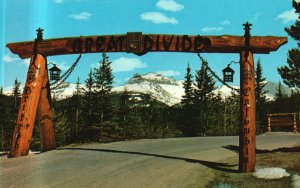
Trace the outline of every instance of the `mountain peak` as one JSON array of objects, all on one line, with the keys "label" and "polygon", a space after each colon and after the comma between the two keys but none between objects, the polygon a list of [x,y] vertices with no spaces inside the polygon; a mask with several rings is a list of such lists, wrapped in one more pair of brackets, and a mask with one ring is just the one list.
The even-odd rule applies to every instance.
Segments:
[{"label": "mountain peak", "polygon": [[157,73],[148,73],[143,75],[137,74],[135,74],[128,82],[128,84],[140,83],[145,81],[148,82],[158,84],[176,85],[178,85],[178,82],[172,78],[169,78],[161,74]]}]

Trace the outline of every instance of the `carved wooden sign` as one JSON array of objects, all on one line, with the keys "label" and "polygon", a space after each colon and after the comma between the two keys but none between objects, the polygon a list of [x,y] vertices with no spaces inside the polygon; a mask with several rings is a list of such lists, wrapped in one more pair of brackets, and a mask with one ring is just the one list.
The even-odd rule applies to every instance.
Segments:
[{"label": "carved wooden sign", "polygon": [[[114,35],[94,36],[76,37],[52,39],[38,41],[37,52],[45,56],[69,54],[108,52],[123,52],[134,53],[138,55],[142,55],[148,52],[187,52],[196,53],[200,52],[217,53],[240,53],[244,48],[244,36],[233,36],[225,35],[221,36],[179,35],[149,34],[143,34],[140,32],[132,32],[125,35]],[[287,37],[259,36],[253,36],[251,39],[251,49],[252,53],[269,53],[278,49],[283,44],[287,43]],[[11,43],[6,45],[13,53],[17,54],[22,58],[29,58],[34,52],[34,41],[25,42]]]}]

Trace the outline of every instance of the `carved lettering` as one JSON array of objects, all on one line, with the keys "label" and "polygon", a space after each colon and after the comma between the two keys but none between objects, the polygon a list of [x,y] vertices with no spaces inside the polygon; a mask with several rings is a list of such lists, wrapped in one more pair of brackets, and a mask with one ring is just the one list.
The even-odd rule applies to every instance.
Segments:
[{"label": "carved lettering", "polygon": [[104,49],[103,50],[103,45],[105,41],[105,37],[97,37],[96,42],[96,51],[103,51]]},{"label": "carved lettering", "polygon": [[156,39],[156,49],[158,52],[159,48],[159,34]]},{"label": "carved lettering", "polygon": [[92,52],[93,39],[91,38],[86,38],[85,43],[85,52]]},{"label": "carved lettering", "polygon": [[247,145],[250,143],[249,139],[246,137],[245,136],[244,144]]},{"label": "carved lettering", "polygon": [[250,121],[249,119],[245,119],[244,121],[244,125],[247,125],[245,126],[249,125]]},{"label": "carved lettering", "polygon": [[176,41],[175,50],[178,51],[179,51],[179,42],[180,38],[181,37],[177,36]]},{"label": "carved lettering", "polygon": [[73,43],[73,52],[77,53],[81,53],[82,51],[82,42],[81,38],[76,39]]},{"label": "carved lettering", "polygon": [[146,35],[144,37],[144,51],[150,51],[152,48],[153,44],[153,40],[150,36]]},{"label": "carved lettering", "polygon": [[250,94],[251,88],[249,86],[248,88],[244,88],[243,91],[243,95],[245,96],[249,96]]},{"label": "carved lettering", "polygon": [[250,129],[248,128],[243,128],[243,134],[249,134],[250,133]]},{"label": "carved lettering", "polygon": [[163,45],[165,50],[169,50],[170,46],[174,36],[172,35],[169,41],[166,41],[166,37],[164,34],[163,39]]},{"label": "carved lettering", "polygon": [[[125,40],[126,42],[126,37],[124,36],[120,36],[119,38],[118,36],[119,48],[120,52],[123,48],[123,44]],[[125,46],[125,45],[124,44],[124,46]]]},{"label": "carved lettering", "polygon": [[[155,35],[156,39],[152,38],[148,35],[138,35],[142,38],[135,42],[138,44],[134,44],[134,41],[129,41],[126,35],[121,35],[119,36],[101,36],[93,37],[79,38],[73,39],[72,48],[74,53],[79,53],[86,52],[84,53],[107,51],[123,51],[128,50],[128,45],[135,45],[139,44],[138,47],[142,52],[146,53],[147,51],[154,50],[153,47],[154,47],[156,51],[184,51],[182,52],[191,51],[199,52],[211,45],[211,40],[208,38],[200,36],[195,36],[191,37],[187,35],[179,36],[181,35]],[[32,81],[35,77],[28,77]],[[126,51],[129,52],[137,52],[135,51]],[[155,47],[153,46],[155,42]]]},{"label": "carved lettering", "polygon": [[190,50],[192,46],[192,42],[190,38],[186,35],[183,35],[182,40],[182,51],[189,51]]},{"label": "carved lettering", "polygon": [[207,47],[211,45],[211,43],[210,39],[199,36],[196,36],[194,40],[194,51],[200,52],[201,51],[206,47]]},{"label": "carved lettering", "polygon": [[25,90],[24,88],[25,95],[27,95],[31,94],[31,88],[29,87],[25,87]]},{"label": "carved lettering", "polygon": [[108,51],[110,51],[114,49],[115,50],[117,50],[117,41],[115,37],[113,36],[111,36],[108,43],[107,50]]}]

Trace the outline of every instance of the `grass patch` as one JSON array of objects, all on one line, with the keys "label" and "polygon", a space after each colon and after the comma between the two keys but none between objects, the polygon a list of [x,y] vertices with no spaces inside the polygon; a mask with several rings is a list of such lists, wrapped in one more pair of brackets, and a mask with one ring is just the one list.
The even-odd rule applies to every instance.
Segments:
[{"label": "grass patch", "polygon": [[[291,187],[291,177],[285,177],[280,179],[268,180],[255,178],[251,173],[231,173],[219,171],[214,171],[216,174],[216,178],[207,185],[207,187],[212,188],[219,188],[224,187],[228,188],[235,187],[251,188],[255,187],[264,188],[270,188],[270,187],[274,188]],[[256,169],[266,168],[273,167],[278,167],[286,169],[286,171],[292,175],[295,174],[300,174],[300,165],[299,160],[300,152],[290,151],[278,151],[274,152],[270,151],[272,152],[257,154],[256,157]],[[235,157],[222,162],[225,162],[231,164],[238,164],[238,156]],[[236,169],[239,167],[236,165],[235,168]],[[226,186],[222,186],[223,183]]]}]

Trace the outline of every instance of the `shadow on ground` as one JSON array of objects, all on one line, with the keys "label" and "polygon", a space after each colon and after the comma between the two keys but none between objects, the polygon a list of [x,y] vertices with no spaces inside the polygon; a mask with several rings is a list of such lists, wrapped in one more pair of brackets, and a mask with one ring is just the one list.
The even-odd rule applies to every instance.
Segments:
[{"label": "shadow on ground", "polygon": [[[296,147],[292,147],[286,148],[288,147],[279,148],[271,150],[266,150],[256,149],[256,154],[272,153],[279,152],[300,152],[300,147],[298,146]],[[226,145],[228,146],[224,146],[222,147],[228,149],[237,153],[239,153],[239,146],[233,145]]]},{"label": "shadow on ground", "polygon": [[225,172],[238,173],[238,170],[232,169],[232,168],[237,166],[238,165],[233,165],[226,163],[222,163],[206,161],[202,160],[192,159],[187,158],[179,157],[164,155],[149,153],[138,152],[128,151],[115,150],[107,149],[100,149],[82,148],[62,148],[62,150],[76,150],[89,151],[100,152],[128,154],[136,155],[149,156],[167,159],[176,160],[180,160],[185,161],[191,163],[197,163],[210,168],[213,169]]}]

